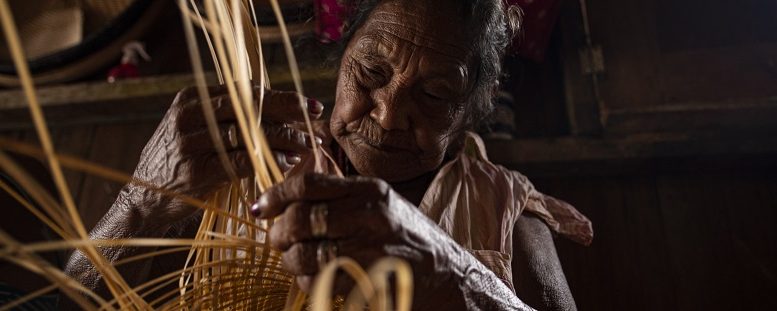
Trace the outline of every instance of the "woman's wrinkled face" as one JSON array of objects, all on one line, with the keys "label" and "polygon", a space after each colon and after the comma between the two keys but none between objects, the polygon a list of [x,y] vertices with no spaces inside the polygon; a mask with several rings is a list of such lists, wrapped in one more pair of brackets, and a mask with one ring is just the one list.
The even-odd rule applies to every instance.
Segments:
[{"label": "woman's wrinkled face", "polygon": [[460,128],[463,117],[463,108],[473,81],[472,40],[465,31],[460,12],[440,0],[440,5],[430,5],[428,1],[384,1],[375,8],[365,23],[352,38],[343,56],[338,83],[336,102],[331,120],[332,133],[359,173],[368,176],[378,177],[391,182],[405,181],[436,169],[442,162],[449,145]]}]

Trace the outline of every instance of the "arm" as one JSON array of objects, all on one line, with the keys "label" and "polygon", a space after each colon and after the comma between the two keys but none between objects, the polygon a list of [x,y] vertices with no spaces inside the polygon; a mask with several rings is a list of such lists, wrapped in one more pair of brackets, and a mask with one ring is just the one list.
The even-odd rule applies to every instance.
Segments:
[{"label": "arm", "polygon": [[[203,109],[196,89],[190,88],[179,92],[157,129],[143,150],[133,176],[137,180],[142,180],[170,192],[199,199],[203,199],[216,190],[225,187],[232,179],[217,152],[203,115]],[[169,229],[182,225],[195,223],[190,216],[197,212],[197,208],[163,195],[158,191],[128,184],[121,192],[116,201],[90,234],[91,239],[116,239],[145,237],[160,238],[168,234],[179,238],[181,234]],[[279,92],[257,88],[256,92],[265,92],[263,126],[266,136],[278,163],[283,170],[289,170],[294,164],[292,159],[310,151],[311,143],[305,133],[286,125],[304,120],[297,94],[292,92]],[[242,139],[234,136],[237,121],[225,87],[210,88],[220,140],[225,143],[226,159],[236,177],[240,178],[250,176],[253,172],[248,152],[241,144]],[[75,251],[66,266],[66,273],[103,297],[108,295],[101,275],[81,251]],[[121,265],[117,268],[130,286],[139,284],[148,279],[151,258]],[[151,248],[118,247],[107,247],[99,249],[110,263],[155,250]],[[322,104],[309,99],[309,112],[314,119],[320,118],[323,109]]]},{"label": "arm", "polygon": [[[400,258],[409,263],[413,271],[413,310],[533,310],[526,305],[493,273],[412,204],[399,195],[383,180],[359,176],[344,178],[327,175],[308,174],[293,176],[264,192],[252,211],[262,219],[277,219],[269,234],[272,247],[282,251],[283,267],[294,276],[302,291],[309,292],[320,267],[317,258],[317,251],[323,240],[336,244],[335,255],[352,258],[366,269],[378,260],[387,256]],[[317,202],[316,210],[323,207],[326,227],[321,233],[313,234],[313,205],[309,202]],[[346,295],[353,285],[345,275],[340,275],[335,281],[334,292]]]},{"label": "arm", "polygon": [[535,217],[523,215],[516,222],[513,237],[514,252],[512,262],[513,278],[516,291],[524,301],[531,305],[536,306],[541,310],[577,310],[575,302],[568,285],[559,260],[550,230],[541,220]]},{"label": "arm", "polygon": [[[106,214],[90,233],[90,239],[120,239],[146,237],[151,238],[161,238],[171,229],[171,223],[157,222],[148,222],[147,210],[159,209],[158,205],[166,204],[163,200],[154,200],[149,197],[143,198],[140,193],[145,192],[134,186],[128,185],[120,193],[115,202]],[[71,256],[65,268],[66,273],[102,297],[108,297],[109,293],[103,281],[102,276],[82,252],[76,249]],[[131,287],[138,285],[148,278],[152,258],[135,261],[115,267]],[[105,258],[111,263],[127,258],[156,250],[155,248],[117,247],[106,247],[99,249]]]},{"label": "arm", "polygon": [[[448,267],[450,275],[440,278],[443,282],[439,284],[440,288],[431,288],[425,293],[416,292],[416,296],[439,292],[448,295],[439,295],[433,299],[425,299],[425,307],[414,307],[419,310],[430,310],[434,309],[447,310],[534,310],[517,296],[490,270],[477,259],[451,239],[442,230],[435,233],[442,239],[441,244],[448,246],[446,258],[453,258]],[[442,309],[438,306],[447,306]],[[413,299],[420,299],[422,296]]]}]

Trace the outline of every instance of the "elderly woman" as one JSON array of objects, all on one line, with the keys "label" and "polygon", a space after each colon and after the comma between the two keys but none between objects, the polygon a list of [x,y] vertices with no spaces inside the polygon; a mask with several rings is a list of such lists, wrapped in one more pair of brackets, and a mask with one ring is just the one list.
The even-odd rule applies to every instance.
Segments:
[{"label": "elderly woman", "polygon": [[[524,176],[489,162],[479,137],[466,131],[489,112],[491,95],[498,82],[502,55],[516,25],[514,10],[505,10],[501,0],[360,0],[341,61],[334,109],[327,127],[319,128],[317,139],[309,139],[295,124],[303,119],[295,94],[267,90],[263,116],[268,139],[289,179],[265,192],[252,209],[258,218],[280,217],[270,233],[272,245],[283,252],[283,267],[296,276],[297,284],[308,291],[319,267],[319,249],[353,258],[365,267],[383,256],[397,256],[412,264],[415,282],[414,308],[425,310],[480,309],[530,309],[524,302],[541,309],[564,310],[576,309],[555,251],[550,229],[584,243],[591,241],[590,222],[568,205],[537,192]],[[177,192],[202,198],[228,183],[208,134],[194,91],[181,92],[143,152],[134,176]],[[123,189],[112,208],[92,232],[92,238],[155,237],[185,234],[181,228],[192,226],[196,208],[129,184]],[[308,173],[311,144],[320,144],[334,154],[347,178]],[[99,276],[79,252],[71,258],[67,271],[91,288],[100,289]],[[228,127],[235,122],[226,97],[215,89],[216,112],[226,141],[230,140]],[[245,151],[238,146],[229,152],[237,173],[248,177],[252,171]],[[149,262],[122,267],[122,274],[142,280],[148,276]],[[141,251],[133,248],[105,249],[108,260],[120,260]],[[320,118],[324,109],[321,103],[309,99],[307,108],[313,117]]]}]

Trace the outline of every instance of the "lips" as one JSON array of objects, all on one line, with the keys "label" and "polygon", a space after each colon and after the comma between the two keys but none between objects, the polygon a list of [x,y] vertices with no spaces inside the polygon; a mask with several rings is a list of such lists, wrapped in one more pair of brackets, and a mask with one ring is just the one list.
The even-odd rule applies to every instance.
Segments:
[{"label": "lips", "polygon": [[377,150],[385,152],[393,153],[400,152],[409,152],[412,150],[407,146],[395,146],[383,143],[378,142],[370,139],[358,133],[354,133],[350,134],[352,142],[356,145],[365,145]]},{"label": "lips", "polygon": [[411,132],[405,131],[386,131],[369,118],[363,118],[361,121],[354,122],[347,127],[351,140],[357,144],[365,144],[382,151],[391,152],[413,152],[418,150],[414,137]]}]

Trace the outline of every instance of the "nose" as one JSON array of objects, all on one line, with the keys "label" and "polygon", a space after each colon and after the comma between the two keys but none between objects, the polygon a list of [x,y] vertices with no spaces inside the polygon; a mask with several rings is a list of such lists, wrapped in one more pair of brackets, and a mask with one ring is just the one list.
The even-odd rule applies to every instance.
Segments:
[{"label": "nose", "polygon": [[370,112],[370,117],[385,130],[410,130],[410,120],[409,109],[412,104],[407,87],[397,83],[390,83],[379,89],[373,91],[373,99],[375,106]]}]

